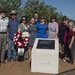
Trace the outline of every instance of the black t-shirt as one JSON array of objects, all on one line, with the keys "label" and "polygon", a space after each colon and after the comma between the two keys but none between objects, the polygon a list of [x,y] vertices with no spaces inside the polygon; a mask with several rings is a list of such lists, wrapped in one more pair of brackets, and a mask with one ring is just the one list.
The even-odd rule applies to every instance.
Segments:
[{"label": "black t-shirt", "polygon": [[60,39],[64,40],[62,39],[64,39],[65,31],[66,29],[67,31],[67,25],[64,25],[62,22],[59,30],[60,36],[59,34]]}]

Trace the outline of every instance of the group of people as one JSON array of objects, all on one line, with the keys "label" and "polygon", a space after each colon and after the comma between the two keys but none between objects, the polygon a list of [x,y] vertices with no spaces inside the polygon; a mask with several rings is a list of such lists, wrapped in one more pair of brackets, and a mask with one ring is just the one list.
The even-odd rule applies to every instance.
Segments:
[{"label": "group of people", "polygon": [[16,58],[17,53],[16,48],[17,50],[14,40],[13,42],[14,38],[14,34],[18,32],[19,33],[28,32],[29,34],[29,39],[28,44],[24,47],[25,49],[25,53],[27,53],[29,61],[30,59],[31,61],[31,54],[32,48],[34,44],[36,38],[45,38],[58,39],[60,44],[61,44],[62,55],[63,53],[64,57],[63,55],[63,61],[66,61],[67,54],[69,54],[70,64],[72,65],[74,62],[74,58],[75,42],[75,26],[73,22],[68,22],[68,20],[67,16],[63,16],[62,18],[62,22],[61,23],[57,23],[57,19],[56,15],[52,15],[50,19],[50,21],[51,22],[47,23],[45,17],[43,16],[39,16],[39,15],[36,11],[34,14],[31,18],[28,24],[27,20],[27,16],[25,15],[21,17],[21,19],[20,21],[17,17],[17,12],[16,10],[12,10],[10,13],[10,17],[9,19],[6,15],[7,12],[5,10],[1,10],[0,13],[0,59],[1,63],[5,63],[5,62],[4,58],[6,49],[6,45],[8,42],[7,57],[7,61],[10,62],[13,58],[13,60],[15,63],[17,59]]},{"label": "group of people", "polygon": [[68,18],[65,16],[63,16],[62,21],[63,22],[59,24],[59,31],[58,35],[59,39],[59,43],[61,44],[61,48],[63,56],[63,61],[66,62],[68,56],[69,58],[70,65],[73,65],[74,63],[74,54],[75,48],[74,50],[75,46],[75,43],[74,45],[75,41],[75,26],[73,22],[68,22]]}]

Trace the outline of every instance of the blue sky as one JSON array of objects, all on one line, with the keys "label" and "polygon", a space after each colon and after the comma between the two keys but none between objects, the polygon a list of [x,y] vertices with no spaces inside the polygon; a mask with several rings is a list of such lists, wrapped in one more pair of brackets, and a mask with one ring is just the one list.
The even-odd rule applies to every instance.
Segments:
[{"label": "blue sky", "polygon": [[[75,20],[75,0],[38,0],[40,1],[44,1],[46,3],[44,4],[50,5],[57,8],[57,12],[60,12],[58,13],[62,12],[62,14],[67,16],[69,18]],[[26,1],[28,0],[24,0],[22,1]]]},{"label": "blue sky", "polygon": [[65,15],[70,18],[74,20],[75,20],[75,0],[41,0],[39,1],[43,1],[48,5],[53,5],[51,6],[56,7],[58,12],[62,12],[63,15]]}]

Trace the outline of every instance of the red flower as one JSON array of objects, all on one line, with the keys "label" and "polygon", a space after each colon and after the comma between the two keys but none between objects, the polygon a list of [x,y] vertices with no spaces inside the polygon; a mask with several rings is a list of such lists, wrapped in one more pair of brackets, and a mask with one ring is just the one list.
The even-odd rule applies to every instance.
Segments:
[{"label": "red flower", "polygon": [[23,37],[22,39],[22,33],[20,32],[16,32],[18,33],[14,34],[14,39],[13,40],[16,46],[20,48],[23,48],[25,45],[26,47],[29,41],[29,37]]}]

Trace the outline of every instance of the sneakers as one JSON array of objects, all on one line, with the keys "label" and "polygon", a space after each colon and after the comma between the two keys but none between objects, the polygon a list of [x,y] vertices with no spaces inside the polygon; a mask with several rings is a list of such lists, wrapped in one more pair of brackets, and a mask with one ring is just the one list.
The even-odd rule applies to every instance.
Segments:
[{"label": "sneakers", "polygon": [[16,59],[13,59],[14,62],[16,62]]},{"label": "sneakers", "polygon": [[64,57],[64,58],[62,59],[65,63],[67,59],[67,57]]},{"label": "sneakers", "polygon": [[67,58],[68,57],[65,57],[65,61]]},{"label": "sneakers", "polygon": [[69,63],[69,65],[73,65],[73,63]]},{"label": "sneakers", "polygon": [[6,64],[6,62],[5,61],[1,61],[2,64]]},{"label": "sneakers", "polygon": [[[11,59],[6,60],[9,62],[11,62]],[[16,62],[16,59],[13,59],[14,62]]]},{"label": "sneakers", "polygon": [[6,61],[11,62],[11,60],[9,59]]},{"label": "sneakers", "polygon": [[66,62],[66,59],[61,59],[65,62]]}]

